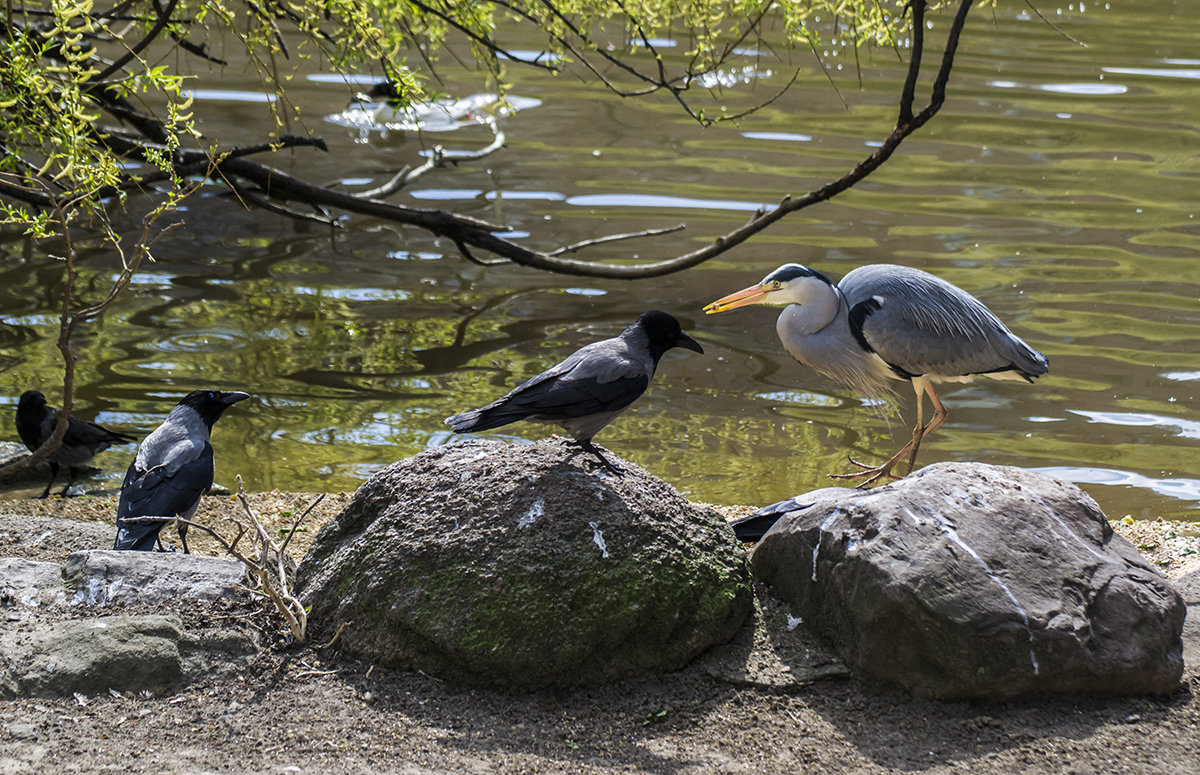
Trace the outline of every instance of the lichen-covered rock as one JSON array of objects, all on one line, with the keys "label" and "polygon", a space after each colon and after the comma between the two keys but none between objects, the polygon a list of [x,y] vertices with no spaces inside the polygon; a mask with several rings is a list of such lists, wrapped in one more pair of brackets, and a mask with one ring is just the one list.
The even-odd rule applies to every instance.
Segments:
[{"label": "lichen-covered rock", "polygon": [[324,527],[297,572],[301,599],[311,607],[310,621],[331,631],[346,625],[339,642],[348,653],[381,662],[420,669],[457,682],[519,688],[559,687],[598,682],[681,666],[711,646],[731,638],[752,608],[745,554],[719,513],[687,503],[673,488],[625,460],[621,477],[608,473],[570,442],[549,438],[533,445],[510,445],[496,441],[470,441],[432,449],[388,467],[362,486],[342,513]]},{"label": "lichen-covered rock", "polygon": [[936,464],[895,483],[872,490],[819,491],[801,499],[766,534],[752,555],[753,572],[833,644],[840,657],[857,673],[940,698],[998,698],[1071,692],[1165,694],[1177,689],[1182,671],[1183,602],[1170,584],[1121,537],[1115,535],[1097,504],[1075,486],[1032,471],[975,464]]},{"label": "lichen-covered rock", "polygon": [[69,697],[76,693],[87,695],[115,691],[158,692],[171,688],[183,678],[183,665],[178,642],[183,636],[179,619],[170,616],[149,615],[104,617],[62,622],[38,629],[6,647],[7,666],[0,665],[0,696]]},{"label": "lichen-covered rock", "polygon": [[48,622],[23,616],[0,630],[0,700],[21,697],[70,697],[75,694],[92,695],[110,692],[161,694],[195,679],[208,680],[243,669],[248,659],[259,651],[257,631],[250,627],[225,626],[188,629],[178,616],[153,614],[123,614]]},{"label": "lichen-covered rock", "polygon": [[201,600],[207,601],[244,596],[248,570],[242,562],[233,558],[170,552],[154,552],[103,550],[88,550],[71,554],[62,568],[62,580],[73,596],[72,603],[90,605],[175,603],[186,600]]}]

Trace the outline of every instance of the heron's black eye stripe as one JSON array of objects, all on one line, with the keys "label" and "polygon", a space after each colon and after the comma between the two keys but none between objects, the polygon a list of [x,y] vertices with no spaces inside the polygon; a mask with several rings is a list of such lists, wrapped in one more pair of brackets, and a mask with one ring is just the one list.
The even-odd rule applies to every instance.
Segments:
[{"label": "heron's black eye stripe", "polygon": [[798,264],[788,264],[778,268],[765,277],[763,282],[764,286],[769,282],[779,284],[800,278],[809,277],[821,280],[832,287],[834,283],[826,276],[817,270]]}]

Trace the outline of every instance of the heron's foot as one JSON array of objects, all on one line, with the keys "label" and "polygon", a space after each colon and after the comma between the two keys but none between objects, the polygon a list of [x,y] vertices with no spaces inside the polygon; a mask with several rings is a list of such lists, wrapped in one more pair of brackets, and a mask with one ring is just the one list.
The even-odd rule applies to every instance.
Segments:
[{"label": "heron's foot", "polygon": [[857,489],[865,488],[884,478],[894,481],[904,478],[891,472],[895,465],[895,460],[890,460],[880,466],[869,466],[849,458],[849,462],[863,470],[839,474],[830,474],[829,477],[836,480],[844,480],[863,479],[863,481],[856,485]]},{"label": "heron's foot", "polygon": [[[878,470],[881,467],[869,464],[858,461],[851,457],[847,456],[847,461],[860,469],[864,472],[869,472]],[[853,478],[859,475],[858,471],[846,474],[830,475],[834,478]]]}]

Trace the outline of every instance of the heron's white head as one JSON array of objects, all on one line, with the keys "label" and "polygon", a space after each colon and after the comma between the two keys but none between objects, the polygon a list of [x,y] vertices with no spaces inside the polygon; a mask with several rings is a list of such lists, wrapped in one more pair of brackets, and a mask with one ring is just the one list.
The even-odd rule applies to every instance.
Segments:
[{"label": "heron's white head", "polygon": [[834,283],[822,273],[809,267],[793,263],[781,266],[770,273],[759,283],[712,302],[703,309],[705,313],[712,314],[754,304],[781,306],[796,304],[803,306],[821,300],[828,300],[834,292]]}]

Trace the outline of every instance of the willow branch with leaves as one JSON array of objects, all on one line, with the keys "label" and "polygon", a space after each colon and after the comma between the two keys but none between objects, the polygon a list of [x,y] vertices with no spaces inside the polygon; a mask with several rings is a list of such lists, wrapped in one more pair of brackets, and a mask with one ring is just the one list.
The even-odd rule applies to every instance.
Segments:
[{"label": "willow branch with leaves", "polygon": [[[700,0],[682,20],[676,6],[657,0],[374,0],[325,0],[303,5],[243,0],[127,0],[108,10],[94,10],[93,0],[14,0],[6,35],[0,38],[0,104],[0,144],[6,152],[0,167],[0,215],[40,237],[64,233],[80,212],[105,223],[107,203],[155,192],[179,199],[190,175],[223,181],[245,206],[334,226],[330,210],[370,216],[419,228],[452,241],[466,259],[483,263],[502,261],[562,274],[631,279],[654,277],[690,268],[730,250],[783,218],[846,191],[884,164],[902,143],[940,110],[971,0],[959,1],[926,106],[915,105],[925,51],[925,0],[889,7],[875,0],[824,0],[779,4],[753,0]],[[792,195],[699,250],[648,263],[607,264],[564,255],[612,239],[602,234],[580,244],[536,251],[505,237],[507,226],[445,211],[410,207],[388,201],[403,185],[448,163],[468,162],[470,154],[439,151],[413,170],[400,169],[387,184],[356,193],[317,184],[272,167],[260,157],[283,150],[327,149],[319,137],[280,131],[293,119],[280,63],[299,51],[323,57],[340,69],[378,62],[403,101],[426,96],[419,75],[402,65],[404,51],[416,48],[430,67],[449,36],[463,35],[503,91],[502,62],[553,69],[578,66],[618,94],[646,96],[665,91],[695,120],[708,124],[731,116],[705,115],[687,97],[702,75],[716,69],[773,14],[791,39],[815,50],[816,34],[808,23],[820,11],[836,16],[840,31],[858,42],[891,43],[899,30],[911,31],[910,60],[895,126],[874,152],[840,177],[808,192]],[[210,50],[205,25],[214,21],[226,34],[226,45],[237,45],[277,100],[269,101],[278,136],[246,148],[225,147],[198,134],[183,73],[162,64],[176,47],[208,64],[220,61]],[[539,26],[557,60],[516,56],[496,37],[499,20]],[[668,65],[653,43],[659,35],[685,35],[690,47],[681,64]],[[495,141],[474,158],[502,151],[503,135],[497,131]],[[124,36],[110,27],[118,19],[136,19]],[[667,230],[653,229],[619,238],[653,237]]]}]

